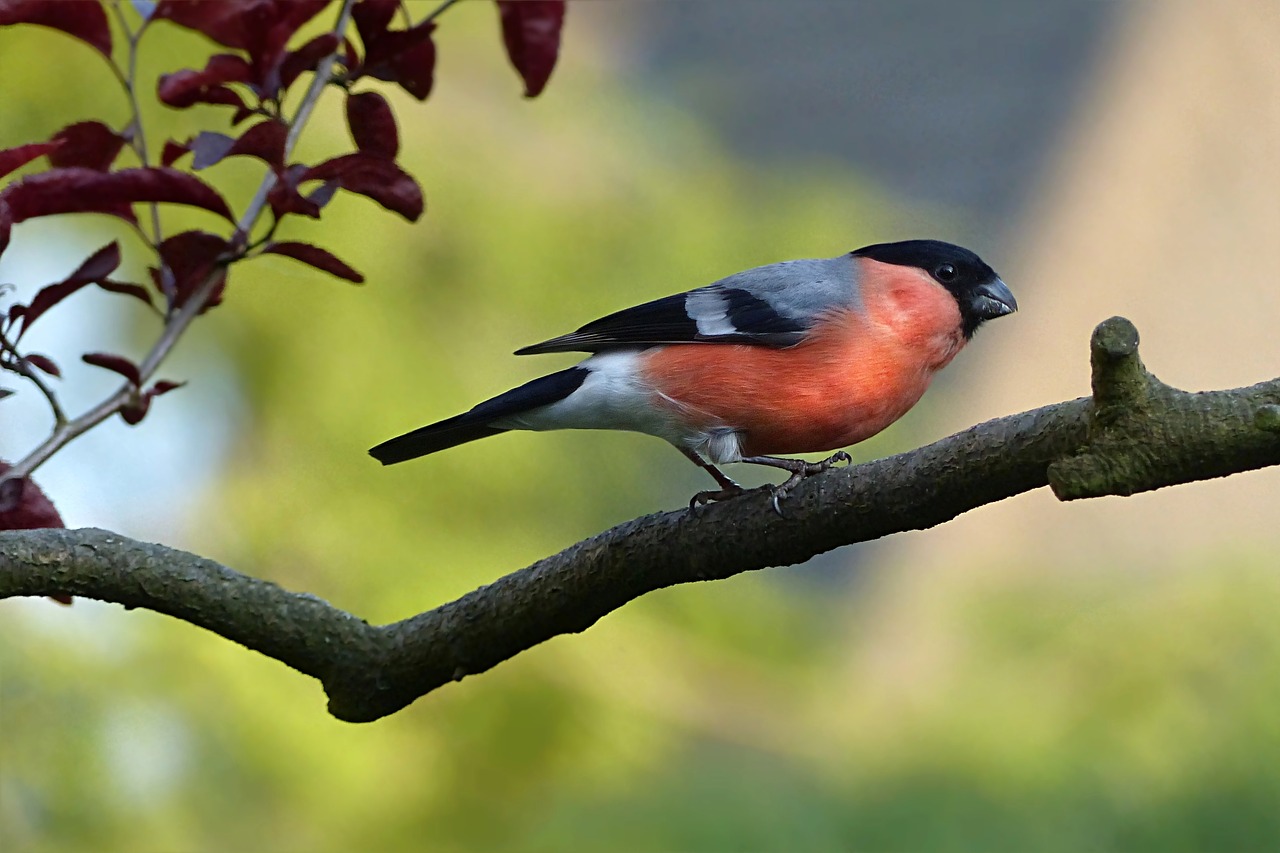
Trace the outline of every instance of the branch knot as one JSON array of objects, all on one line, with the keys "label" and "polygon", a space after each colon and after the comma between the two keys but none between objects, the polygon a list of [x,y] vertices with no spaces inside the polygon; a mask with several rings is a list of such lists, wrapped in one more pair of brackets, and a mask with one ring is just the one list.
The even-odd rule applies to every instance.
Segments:
[{"label": "branch knot", "polygon": [[1149,469],[1160,461],[1157,431],[1151,410],[1163,396],[1179,392],[1163,384],[1145,369],[1138,352],[1139,334],[1132,322],[1116,315],[1099,324],[1090,338],[1092,406],[1088,436],[1085,445],[1072,454],[1051,464],[1048,470],[1049,483],[1056,496],[1062,500],[1111,495],[1129,495],[1146,489]]}]

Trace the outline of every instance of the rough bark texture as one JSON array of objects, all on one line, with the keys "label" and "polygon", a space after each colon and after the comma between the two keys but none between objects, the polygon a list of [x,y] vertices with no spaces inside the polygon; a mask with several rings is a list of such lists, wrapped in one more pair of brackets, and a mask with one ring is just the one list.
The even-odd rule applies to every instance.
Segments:
[{"label": "rough bark texture", "polygon": [[155,610],[206,628],[321,680],[333,715],[345,721],[370,721],[391,714],[445,683],[485,670],[555,635],[582,631],[604,615],[647,592],[680,583],[723,578],[759,568],[799,563],[838,546],[940,524],[966,511],[1048,484],[1060,499],[1123,495],[1280,464],[1280,378],[1246,388],[1204,393],[1186,393],[1165,385],[1145,370],[1137,354],[1138,331],[1124,318],[1111,318],[1096,329],[1092,338],[1093,396],[993,420],[914,451],[814,477],[792,491],[778,516],[764,492],[700,508],[649,515],[617,526],[447,604],[391,625],[373,626],[308,594],[292,593],[195,555],[97,530],[32,530],[0,534],[0,597],[65,593]]}]

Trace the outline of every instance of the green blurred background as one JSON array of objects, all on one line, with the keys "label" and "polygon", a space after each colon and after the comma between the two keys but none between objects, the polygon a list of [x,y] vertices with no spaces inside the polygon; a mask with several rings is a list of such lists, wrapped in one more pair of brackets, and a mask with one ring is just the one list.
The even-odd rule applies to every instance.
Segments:
[{"label": "green blurred background", "polygon": [[[1280,846],[1280,591],[1273,528],[1234,529],[1218,517],[1276,512],[1272,476],[1261,504],[1229,483],[1181,499],[1200,509],[1202,536],[1183,548],[1173,527],[1144,527],[1127,512],[1161,518],[1161,497],[1101,503],[1120,529],[1042,496],[975,514],[984,528],[954,526],[826,555],[809,564],[657,592],[609,616],[582,635],[559,638],[371,725],[329,719],[317,682],[173,619],[82,601],[67,610],[43,601],[0,602],[0,845],[6,850],[1153,850],[1263,850]],[[280,257],[236,269],[225,306],[200,322],[165,375],[193,379],[133,431],[114,424],[44,467],[41,478],[72,526],[97,525],[187,548],[383,623],[432,607],[625,519],[682,504],[704,475],[647,437],[593,433],[513,434],[384,471],[363,450],[572,359],[512,359],[510,351],[613,310],[781,258],[828,256],[886,238],[938,236],[972,244],[1006,275],[1026,310],[983,334],[942,386],[901,424],[855,451],[860,459],[905,449],[979,420],[1086,392],[1087,325],[1149,297],[1049,284],[1064,265],[1084,280],[1092,259],[1044,249],[1047,234],[1069,233],[1074,152],[1105,138],[1106,92],[1151,81],[1125,59],[1143,52],[1145,24],[1089,22],[1098,55],[1069,66],[1089,95],[1045,125],[1040,161],[1016,148],[1033,188],[974,205],[900,188],[891,172],[810,150],[757,157],[696,100],[728,91],[745,101],[755,86],[708,59],[689,77],[663,66],[691,97],[644,86],[619,56],[662,42],[651,11],[571,7],[564,58],[543,98],[525,102],[503,57],[492,8],[469,2],[443,19],[436,94],[424,105],[396,96],[405,166],[426,188],[428,215],[411,226],[358,197],[339,196],[320,223],[289,222],[286,237],[320,242],[364,272],[369,284],[352,288]],[[48,30],[0,30],[1,147],[41,138],[83,116],[120,123],[125,109],[94,55]],[[154,332],[147,317],[86,293],[78,315],[47,319],[45,350],[62,355],[70,394],[88,405],[100,380],[74,356],[102,341],[136,354]],[[131,236],[94,217],[21,226],[0,275],[29,293],[109,238]],[[143,76],[193,63],[204,43],[172,28],[147,40]],[[326,101],[299,154],[310,161],[348,146],[336,99]],[[43,430],[38,407],[2,421],[0,456],[17,457]],[[260,175],[256,162],[226,162],[210,175],[241,206]],[[221,112],[147,113],[165,135],[184,136]],[[214,222],[170,210],[168,232]],[[1039,539],[1031,515],[1042,509],[1056,534]],[[918,86],[947,87],[945,61]],[[999,397],[1000,386],[1017,385],[1029,402]],[[1046,377],[1070,377],[1063,393]]]}]

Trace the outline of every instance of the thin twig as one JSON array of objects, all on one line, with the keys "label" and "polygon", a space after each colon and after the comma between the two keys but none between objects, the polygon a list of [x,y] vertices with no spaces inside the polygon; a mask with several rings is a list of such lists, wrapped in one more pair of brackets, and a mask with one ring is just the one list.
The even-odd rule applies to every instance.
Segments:
[{"label": "thin twig", "polygon": [[12,356],[14,365],[12,369],[20,375],[32,382],[45,397],[49,405],[55,420],[55,429],[65,424],[67,420],[65,413],[55,393],[39,374],[39,371],[30,364],[4,335],[0,335],[0,348]]},{"label": "thin twig", "polygon": [[[122,72],[113,58],[109,62],[124,90],[132,112],[128,141],[138,157],[143,167],[151,166],[142,122],[140,101],[138,100],[136,88],[138,44],[145,27],[136,31],[130,30],[123,9],[121,0],[115,0],[110,4],[128,41],[128,65],[127,72]],[[153,236],[151,246],[159,246],[163,239],[158,203],[149,203]]]},{"label": "thin twig", "polygon": [[461,0],[445,0],[441,5],[423,19],[422,23],[430,22],[433,21],[449,8],[459,2]]}]

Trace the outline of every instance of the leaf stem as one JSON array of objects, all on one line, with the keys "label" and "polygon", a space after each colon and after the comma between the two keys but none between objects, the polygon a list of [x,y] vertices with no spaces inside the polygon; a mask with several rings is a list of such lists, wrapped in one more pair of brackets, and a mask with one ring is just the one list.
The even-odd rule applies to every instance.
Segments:
[{"label": "leaf stem", "polygon": [[12,370],[32,382],[40,391],[47,400],[55,420],[55,430],[61,427],[67,423],[67,418],[55,393],[39,374],[4,335],[0,333],[0,349],[11,356],[13,363]]}]

